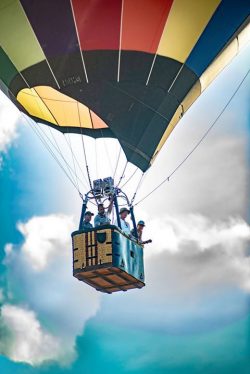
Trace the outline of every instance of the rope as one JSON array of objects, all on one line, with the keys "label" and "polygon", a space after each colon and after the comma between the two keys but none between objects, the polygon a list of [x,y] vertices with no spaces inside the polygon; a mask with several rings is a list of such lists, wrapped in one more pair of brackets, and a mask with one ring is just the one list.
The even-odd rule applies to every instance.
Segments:
[{"label": "rope", "polygon": [[113,173],[113,169],[110,157],[108,150],[108,147],[107,146],[105,137],[104,137],[102,129],[100,129],[101,131],[102,138],[104,146],[104,147],[108,161],[110,168],[112,175]]},{"label": "rope", "polygon": [[144,173],[143,172],[138,183],[137,187],[133,196],[131,200],[130,205],[133,206],[133,201],[134,203],[135,198],[140,187],[144,176],[146,174]]},{"label": "rope", "polygon": [[137,172],[139,170],[138,166],[127,180],[121,187],[122,190],[123,188],[133,177]]},{"label": "rope", "polygon": [[[50,134],[55,144],[53,144],[53,143],[42,128],[40,129],[43,134],[49,141],[52,146],[58,153],[63,160],[70,174],[72,179],[75,179],[75,182],[79,190],[79,185],[78,180],[83,184],[79,177],[78,178],[77,174],[75,170],[75,174],[72,168],[66,160],[62,153],[61,149],[58,144],[56,139],[54,136],[52,131],[50,127],[48,127]],[[41,113],[41,115],[43,115],[43,111],[41,107],[40,102],[39,100],[36,100],[36,103]],[[46,106],[47,110],[49,111],[51,115],[54,119],[57,125],[59,126],[59,125],[56,119],[51,111],[47,105]],[[36,89],[33,88],[39,98],[41,99],[41,98]]]},{"label": "rope", "polygon": [[[40,130],[39,134],[41,135],[41,132],[43,135],[43,139],[46,144],[50,143],[53,148],[60,156],[64,162],[65,166],[67,167],[68,171],[71,176],[71,179],[78,179],[81,183],[84,186],[82,182],[78,177],[77,175],[74,175],[74,172],[72,168],[66,160],[65,158],[60,151],[60,148],[58,149],[48,136],[43,130],[41,127],[40,129],[37,125],[36,130],[38,131]],[[47,141],[45,139],[46,137]]]},{"label": "rope", "polygon": [[79,106],[77,101],[77,106],[79,122],[81,130],[81,135],[83,150],[85,162],[85,165],[87,173],[89,185],[91,190],[93,189],[92,186],[90,175],[89,168],[88,166],[86,153],[84,140],[83,137],[83,130],[81,124],[79,109]]},{"label": "rope", "polygon": [[90,176],[89,167],[87,163],[87,158],[86,153],[84,140],[82,135],[82,141],[84,153],[85,163],[87,173],[89,184],[91,190],[93,189],[92,186],[91,178]]},{"label": "rope", "polygon": [[[34,127],[32,123],[30,118],[25,116],[24,113],[21,112],[22,117],[23,116],[25,120],[31,128],[34,133],[36,134],[39,139],[55,160],[61,169],[62,169],[66,176],[78,192],[81,199],[83,200],[83,196],[82,194],[73,180],[69,175],[66,170],[60,162],[59,160],[48,144],[44,139],[40,132],[39,132],[38,128]],[[92,205],[96,205],[96,204],[89,200],[89,201]]]},{"label": "rope", "polygon": [[[70,139],[70,138],[68,135],[69,144],[66,139],[66,135],[64,134],[62,135],[65,135],[64,138],[66,141],[66,142],[69,146],[71,153],[73,165],[75,176],[76,174],[77,178],[79,178],[77,174],[75,162],[74,155]],[[78,180],[76,179],[77,186],[79,187]]]},{"label": "rope", "polygon": [[[64,161],[66,165],[71,176],[69,175],[57,157],[50,147],[44,139],[38,129],[33,126],[33,123],[29,122],[32,120],[30,118],[25,116],[23,112],[21,112],[22,116],[44,145],[55,160],[59,166],[76,189],[82,199],[82,195],[79,189],[79,185],[77,181],[78,177],[75,173],[75,176],[77,184],[74,181],[72,177],[73,177],[72,169],[65,159],[64,158],[57,143],[56,142],[58,149],[60,155]],[[27,86],[27,87],[31,89],[31,88],[28,83],[25,79],[20,71],[18,71],[19,74]],[[56,149],[55,147],[49,138],[44,133],[42,129],[41,128],[41,132],[45,135],[47,139],[49,139],[51,145]],[[13,96],[14,100],[16,100],[16,98],[12,91],[9,89],[10,94]],[[39,102],[37,102],[38,107],[41,112],[42,113],[43,113],[40,107]],[[33,89],[37,94],[40,97],[35,89],[33,87]],[[53,117],[54,117],[52,113],[50,112]],[[54,73],[51,70],[52,74]],[[55,79],[54,75],[53,76]],[[82,184],[81,180],[80,181]]]},{"label": "rope", "polygon": [[[29,118],[31,117],[26,117],[23,112],[20,111],[21,115],[31,128],[32,130],[43,144],[45,147],[49,152],[61,169],[72,184],[78,192],[81,198],[82,198],[82,195],[80,191],[72,178],[67,172],[63,166],[60,161],[52,150],[48,144],[44,139],[40,132],[39,131],[37,126],[37,128],[33,126],[33,121]],[[15,96],[11,90],[9,89],[10,94],[12,95],[15,100],[16,100]],[[54,146],[53,143],[52,144],[50,140],[51,145]]]},{"label": "rope", "polygon": [[[63,133],[64,137],[64,139],[71,153],[74,170],[75,174],[79,180],[82,180],[78,177],[76,165],[76,162],[78,166],[81,174],[82,174],[83,178],[84,179],[86,184],[88,185],[87,179],[86,178],[83,172],[82,167],[80,167],[79,163],[74,153],[71,142],[71,138],[69,134],[70,130],[68,126],[67,129],[68,135],[67,133]],[[63,104],[62,109],[65,120],[67,118],[67,114],[65,111],[65,107]],[[81,182],[84,187],[85,190],[86,188],[85,184]]]},{"label": "rope", "polygon": [[118,155],[116,164],[113,176],[113,181],[115,178],[115,177],[117,170],[120,158],[122,148],[120,146],[119,150],[119,154]]},{"label": "rope", "polygon": [[77,186],[73,180],[69,175],[54,153],[50,147],[46,142],[37,128],[35,128],[31,122],[31,120],[28,116],[28,119],[21,111],[21,114],[25,120],[31,128],[34,133],[35,133],[46,148],[55,160],[59,166],[63,171],[69,180],[76,189],[78,192],[81,197],[81,194]]},{"label": "rope", "polygon": [[77,164],[85,181],[86,184],[88,184],[87,178],[86,177],[83,172],[78,160],[75,155],[73,151],[72,144],[70,140],[70,138],[69,134],[67,134],[68,136],[68,140],[65,133],[63,133],[64,137],[65,140],[67,144],[70,149],[72,156]]},{"label": "rope", "polygon": [[54,136],[50,127],[49,126],[49,131],[53,139],[55,144],[52,143],[52,142],[41,128],[41,131],[44,135],[48,139],[50,143],[54,148],[55,149],[57,149],[57,151],[65,163],[65,166],[66,164],[68,170],[71,175],[71,177],[75,179],[77,186],[78,184],[77,178],[78,179],[79,179],[77,175],[73,170],[69,164],[66,160]]},{"label": "rope", "polygon": [[124,177],[124,174],[128,164],[128,161],[126,161],[125,166],[123,170],[122,174],[116,187],[118,187],[120,185],[121,181]]},{"label": "rope", "polygon": [[133,206],[136,206],[146,199],[147,198],[162,186],[165,182],[170,181],[170,179],[181,167],[189,158],[195,151],[203,141],[212,129],[216,124],[231,102],[239,90],[245,80],[250,72],[250,69],[249,69],[233,93],[228,101],[219,114],[210,126],[206,131],[201,138],[191,150],[187,155],[167,177],[158,185],[141,199]]},{"label": "rope", "polygon": [[98,154],[97,149],[97,139],[95,139],[95,163],[96,175],[96,179],[98,179],[99,174],[98,165],[97,152]]},{"label": "rope", "polygon": [[[102,129],[100,129],[101,134],[107,158],[110,168],[112,175],[113,173],[113,169],[110,157],[108,150],[108,149],[105,137],[104,137]],[[89,113],[91,121],[92,127],[94,129],[92,116],[91,113],[90,109],[89,108]],[[96,143],[95,145],[95,149],[96,165],[96,172],[97,170],[97,158]],[[97,174],[97,179],[98,177],[98,172]]]}]

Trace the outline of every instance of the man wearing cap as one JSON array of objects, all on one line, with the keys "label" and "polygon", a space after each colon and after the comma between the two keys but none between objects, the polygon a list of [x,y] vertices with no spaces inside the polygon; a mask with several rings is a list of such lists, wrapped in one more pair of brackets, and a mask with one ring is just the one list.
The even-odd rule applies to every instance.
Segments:
[{"label": "man wearing cap", "polygon": [[[145,222],[143,220],[139,220],[141,221],[138,221],[137,226],[137,234],[138,240],[140,244],[144,244],[151,243],[152,241],[151,239],[146,241],[144,241],[142,240],[142,236],[143,230],[145,226]],[[132,231],[131,229],[131,233],[135,238],[135,233],[134,228]]]},{"label": "man wearing cap", "polygon": [[[130,230],[130,226],[128,222],[126,220],[127,217],[130,212],[127,208],[121,208],[119,214],[120,214],[121,230],[125,233],[130,236],[131,235]],[[116,220],[115,224],[118,226],[118,222]]]},{"label": "man wearing cap", "polygon": [[[138,220],[137,227],[137,236],[139,241],[142,241],[142,236],[143,230],[145,226],[145,222],[141,220],[139,222]],[[135,232],[134,228],[133,230],[132,228],[131,233],[134,237],[136,237]]]},{"label": "man wearing cap", "polygon": [[92,218],[92,217],[94,214],[92,212],[88,211],[86,211],[84,215],[84,219],[82,223],[82,230],[86,230],[94,228],[93,227],[93,226],[90,222]]}]

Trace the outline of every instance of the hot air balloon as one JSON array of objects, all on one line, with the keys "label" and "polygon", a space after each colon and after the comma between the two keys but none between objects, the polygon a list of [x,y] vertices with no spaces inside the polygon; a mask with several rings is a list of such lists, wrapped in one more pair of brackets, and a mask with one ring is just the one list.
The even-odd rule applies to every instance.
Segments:
[{"label": "hot air balloon", "polygon": [[[192,0],[47,0],[2,0],[0,6],[0,88],[21,111],[34,120],[33,126],[40,122],[63,133],[74,133],[95,138],[117,138],[128,160],[144,172],[151,166],[157,155],[176,125],[192,104],[220,72],[249,40],[249,2],[245,0],[212,0],[208,1]],[[138,241],[128,238],[117,227],[109,226],[83,233],[81,229],[72,234],[74,258],[73,268],[75,276],[104,292],[110,292],[144,286],[142,249]],[[105,181],[96,181],[84,198],[83,215],[88,200],[100,201],[106,196],[113,196],[119,224],[117,197],[123,196],[127,204],[131,205],[126,196],[114,183],[110,177]],[[133,207],[130,207],[134,224]]]}]

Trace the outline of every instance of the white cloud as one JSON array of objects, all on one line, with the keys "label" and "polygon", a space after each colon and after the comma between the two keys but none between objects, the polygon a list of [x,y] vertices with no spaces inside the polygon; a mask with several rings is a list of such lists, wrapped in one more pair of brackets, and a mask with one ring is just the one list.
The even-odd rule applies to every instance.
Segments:
[{"label": "white cloud", "polygon": [[250,240],[250,227],[242,218],[231,218],[215,221],[205,216],[192,214],[185,214],[181,215],[166,215],[148,222],[152,235],[153,243],[145,247],[144,252],[145,265],[146,287],[140,290],[131,291],[125,294],[115,294],[113,300],[106,299],[98,318],[123,324],[141,326],[148,329],[160,329],[164,331],[177,333],[186,331],[191,332],[216,328],[248,312],[247,295],[250,291],[250,258],[248,252]]},{"label": "white cloud", "polygon": [[34,365],[40,364],[44,361],[53,359],[62,355],[62,342],[43,329],[34,312],[25,308],[18,306],[6,304],[1,308],[1,315],[2,323],[8,330],[11,336],[10,345],[5,345],[3,349],[8,357],[14,361],[21,362],[25,362]]},{"label": "white cloud", "polygon": [[[155,249],[154,251],[146,251],[146,255],[154,255],[158,252],[164,251],[177,252],[181,251],[184,244],[190,242],[195,243],[195,247],[199,248],[200,251],[205,251],[217,245],[224,246],[226,253],[233,252],[239,253],[240,249],[242,249],[242,243],[250,239],[250,228],[246,222],[240,218],[230,218],[224,221],[215,221],[200,214],[169,215],[165,214],[160,218],[149,219],[148,223],[150,227],[151,232]],[[158,234],[162,232],[162,236]]]},{"label": "white cloud", "polygon": [[[19,350],[15,349],[15,355],[8,356],[13,359],[25,361],[37,365],[48,359],[57,360],[61,363],[69,363],[76,357],[75,344],[76,337],[82,333],[86,322],[95,315],[99,307],[101,295],[92,288],[77,280],[72,275],[72,260],[71,233],[75,227],[72,217],[64,215],[51,215],[40,217],[34,217],[25,223],[19,223],[18,227],[25,239],[21,247],[9,244],[5,247],[6,254],[4,262],[7,268],[8,279],[8,289],[6,294],[11,294],[11,303],[17,305],[15,310],[19,311],[18,305],[26,304],[24,315],[31,318],[39,331],[39,340],[36,351],[36,359],[34,360],[24,357]],[[39,350],[39,345],[47,336],[51,336],[50,342],[55,345],[55,350],[51,349],[51,354],[49,359],[43,350]],[[17,347],[18,336],[14,334],[8,343],[7,347]],[[19,326],[18,321],[14,321],[18,313],[14,313],[10,327],[15,329]],[[28,344],[31,340],[27,336]],[[60,349],[56,348],[59,343]],[[61,356],[65,357],[63,362]]]},{"label": "white cloud", "polygon": [[[205,140],[173,177],[146,200],[135,208],[136,218],[146,220],[144,239],[153,238],[153,244],[144,247],[146,286],[143,290],[129,292],[124,295],[115,295],[116,308],[110,316],[111,305],[108,299],[104,305],[102,313],[99,317],[110,321],[116,319],[117,323],[140,324],[145,328],[177,332],[207,330],[220,326],[249,313],[250,270],[249,243],[249,225],[245,222],[249,211],[249,165],[248,161],[249,145],[247,140],[248,122],[245,108],[240,114],[237,105],[247,99],[247,92],[234,100]],[[184,117],[171,135],[145,179],[144,183],[137,196],[137,201],[150,191],[180,163],[209,127],[227,100],[225,91],[229,97],[234,88],[227,89],[223,83],[222,95],[217,94],[219,86],[215,83],[208,88],[209,94],[201,96]],[[240,115],[240,119],[235,122],[236,114]],[[231,81],[229,74],[225,81]]]},{"label": "white cloud", "polygon": [[25,241],[21,249],[23,257],[27,260],[29,266],[35,270],[40,271],[44,270],[53,259],[58,259],[58,258],[66,255],[70,247],[70,237],[69,235],[75,227],[72,217],[68,217],[61,215],[52,215],[45,217],[34,217],[26,223],[18,223],[18,229],[24,237]]},{"label": "white cloud", "polygon": [[4,251],[5,249],[5,254],[8,256],[10,256],[12,252],[13,248],[13,245],[11,243],[7,243],[5,246]]},{"label": "white cloud", "polygon": [[[248,184],[249,173],[247,159],[248,146],[246,137],[238,134],[218,134],[215,130],[196,151],[184,165],[174,174],[172,178],[140,205],[138,207],[135,213],[139,212],[140,215],[147,214],[149,217],[154,215],[158,216],[165,213],[172,214],[183,214],[198,213],[215,220],[222,219],[226,219],[230,216],[240,215],[245,216],[247,208]],[[138,200],[154,187],[170,173],[184,158],[196,142],[193,138],[199,139],[200,132],[197,136],[196,132],[198,127],[191,123],[185,127],[177,128],[175,133],[170,138],[164,157],[159,156],[157,162],[150,171],[145,183],[137,197]],[[203,130],[207,127],[201,124]]]},{"label": "white cloud", "polygon": [[[211,288],[216,284],[219,286],[229,284],[244,291],[250,292],[250,258],[247,251],[250,243],[250,227],[242,218],[230,218],[225,221],[213,221],[204,216],[198,215],[189,215],[163,216],[161,221],[157,220],[152,221],[153,233],[153,246],[145,248],[145,262],[149,267],[149,271],[153,277],[157,277],[158,273],[157,266],[161,267],[159,262],[161,258],[165,258],[168,272],[163,271],[163,276],[169,277],[170,274],[175,277],[173,290],[176,291],[180,288],[190,294],[198,290],[204,290],[204,284],[208,289]],[[181,274],[185,274],[185,277],[180,276],[180,266],[182,269]],[[152,263],[155,263],[156,267],[151,267]],[[169,268],[169,262],[174,266]],[[163,283],[165,288],[166,282]],[[158,234],[162,231],[162,235]],[[176,276],[173,272],[177,272]],[[160,230],[164,228],[167,230]]]}]

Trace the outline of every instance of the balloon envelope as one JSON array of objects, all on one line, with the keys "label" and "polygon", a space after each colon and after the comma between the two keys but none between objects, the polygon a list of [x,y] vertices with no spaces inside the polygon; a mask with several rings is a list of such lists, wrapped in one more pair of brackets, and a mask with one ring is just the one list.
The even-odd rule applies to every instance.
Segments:
[{"label": "balloon envelope", "polygon": [[206,1],[192,0],[188,1],[178,0],[62,0],[58,1],[44,0],[2,0],[0,6],[0,87],[18,107],[36,121],[53,127],[62,132],[73,132],[94,137],[113,137],[118,139],[128,160],[144,171],[148,169],[160,149],[181,117],[194,101],[221,70],[239,50],[239,38],[233,43],[248,23],[249,2],[245,0],[214,0]]}]

